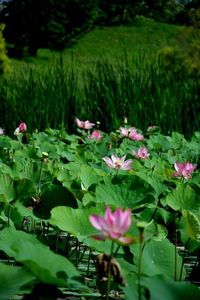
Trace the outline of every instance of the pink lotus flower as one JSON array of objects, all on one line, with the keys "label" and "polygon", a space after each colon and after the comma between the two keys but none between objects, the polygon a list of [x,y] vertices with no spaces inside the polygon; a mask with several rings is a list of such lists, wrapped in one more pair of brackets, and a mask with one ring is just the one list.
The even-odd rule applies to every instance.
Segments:
[{"label": "pink lotus flower", "polygon": [[109,207],[107,207],[105,212],[105,216],[104,217],[97,215],[90,215],[89,219],[91,223],[96,229],[101,231],[101,234],[99,235],[94,236],[94,238],[101,240],[105,240],[107,238],[118,241],[121,243],[125,244],[129,244],[133,242],[133,239],[129,237],[125,237],[124,235],[128,230],[131,224],[131,213],[130,209],[128,209],[124,211],[123,212],[121,208],[118,208],[112,213]]},{"label": "pink lotus flower", "polygon": [[133,131],[132,134],[131,132],[129,136],[130,138],[131,139],[137,141],[139,141],[144,140],[144,136],[141,134],[137,132],[134,133]]},{"label": "pink lotus flower", "polygon": [[4,135],[5,132],[3,128],[0,127],[0,135]]},{"label": "pink lotus flower", "polygon": [[196,165],[191,164],[193,163],[189,163],[185,162],[181,163],[176,162],[174,165],[174,167],[177,172],[174,173],[173,176],[178,177],[182,177],[186,179],[188,179],[192,177],[191,174],[196,168]]},{"label": "pink lotus flower", "polygon": [[25,122],[21,122],[19,126],[19,131],[21,132],[25,132],[27,130],[27,126]]},{"label": "pink lotus flower", "polygon": [[120,132],[121,136],[126,137],[127,137],[133,140],[140,141],[144,139],[143,135],[137,132],[137,129],[134,127],[127,128],[123,127],[120,127]]},{"label": "pink lotus flower", "polygon": [[102,136],[100,132],[98,131],[93,131],[91,135],[90,134],[89,139],[94,139],[98,140],[102,139]]},{"label": "pink lotus flower", "polygon": [[147,128],[147,132],[152,132],[158,129],[159,127],[155,125],[152,125]]},{"label": "pink lotus flower", "polygon": [[94,127],[95,125],[96,124],[89,122],[91,121],[85,120],[87,121],[82,121],[77,118],[75,120],[76,125],[80,128],[89,130],[90,129]]},{"label": "pink lotus flower", "polygon": [[146,159],[148,158],[150,154],[148,153],[148,149],[145,147],[141,147],[136,151],[137,152],[133,151],[133,155],[137,158],[142,159]]},{"label": "pink lotus flower", "polygon": [[132,133],[136,133],[137,131],[135,127],[126,128],[124,127],[120,127],[120,133],[122,137],[130,137],[128,136]]},{"label": "pink lotus flower", "polygon": [[25,122],[22,122],[18,125],[20,126],[16,128],[14,132],[14,136],[15,134],[16,136],[20,133],[22,133],[26,131],[27,130],[27,126]]},{"label": "pink lotus flower", "polygon": [[126,155],[124,155],[124,156],[120,158],[113,154],[112,156],[111,154],[111,158],[107,157],[104,157],[102,158],[108,167],[116,169],[126,170],[130,170],[132,169],[131,165],[133,161],[132,159],[126,160],[125,161]]}]

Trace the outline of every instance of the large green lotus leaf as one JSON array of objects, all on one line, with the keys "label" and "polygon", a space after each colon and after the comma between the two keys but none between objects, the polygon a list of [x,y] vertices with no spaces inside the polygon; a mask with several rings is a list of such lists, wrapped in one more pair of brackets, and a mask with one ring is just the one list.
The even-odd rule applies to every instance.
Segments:
[{"label": "large green lotus leaf", "polygon": [[48,153],[48,157],[51,159],[59,159],[59,154],[57,152],[56,145],[53,145],[55,144],[49,141],[44,141],[46,142],[40,143],[40,145],[38,147],[37,155],[40,157],[42,157],[42,153],[44,152]]},{"label": "large green lotus leaf", "polygon": [[144,172],[144,170],[142,171],[140,171],[134,174],[139,177],[145,181],[155,190],[155,194],[156,198],[158,198],[160,194],[164,192],[166,189],[165,185],[163,184],[162,183],[160,179],[152,172]]},{"label": "large green lotus leaf", "polygon": [[148,287],[150,292],[150,299],[155,300],[187,300],[191,298],[193,299],[191,300],[196,300],[200,299],[200,291],[198,287],[189,283],[183,282],[173,282],[175,281],[169,279],[162,275],[157,276],[145,278],[144,281],[144,285]]},{"label": "large green lotus leaf", "polygon": [[36,278],[27,268],[8,265],[4,263],[0,263],[0,299],[5,300],[9,299],[13,296],[17,294],[20,295],[31,292],[31,285]]},{"label": "large green lotus leaf", "polygon": [[22,146],[20,147],[16,150],[15,150],[13,154],[15,164],[18,160],[24,159],[22,160],[24,160],[28,162],[29,161],[31,160],[29,159],[33,159],[33,160],[37,159],[37,149],[32,145],[28,144],[24,145],[24,144],[19,146]]},{"label": "large green lotus leaf", "polygon": [[[166,186],[162,183],[163,179],[163,170],[162,172],[163,164],[163,160],[162,163],[158,159],[157,157],[153,157],[152,159],[149,159],[144,162],[145,163],[145,167],[140,161],[136,160],[133,163],[134,175],[138,176],[140,178],[146,182],[154,189],[155,197],[158,198],[160,194],[164,192],[166,190]],[[159,175],[159,173],[162,173],[162,176]],[[161,163],[161,168],[159,168],[159,166]],[[156,169],[157,171],[153,170]]]},{"label": "large green lotus leaf", "polygon": [[149,222],[152,220],[152,217],[157,221],[160,223],[162,223],[166,224],[170,222],[174,217],[174,215],[170,212],[167,211],[163,208],[157,207],[157,204],[151,204],[140,214],[140,218],[144,221]]},{"label": "large green lotus leaf", "polygon": [[61,167],[63,168],[59,170],[58,174],[56,174],[56,177],[58,181],[62,183],[62,185],[68,189],[70,189],[72,184],[76,179],[71,176],[72,175],[68,173],[70,172],[66,169],[66,166],[63,166],[65,167]]},{"label": "large green lotus leaf", "polygon": [[170,142],[171,142],[172,148],[173,149],[179,149],[183,147],[183,146],[187,144],[187,142],[183,134],[181,134],[177,132],[172,132],[172,136],[171,137],[167,137]]},{"label": "large green lotus leaf", "polygon": [[[53,176],[52,176],[50,171],[49,170],[50,166],[49,168],[50,163],[46,164],[42,163],[42,159],[38,160],[39,159],[35,160],[29,158],[25,158],[23,156],[17,157],[16,156],[16,160],[13,166],[13,175],[16,180],[22,179],[24,180],[26,179],[30,181],[34,187],[34,188],[37,193],[40,193],[49,183],[53,181]],[[34,194],[35,197],[36,192]]]},{"label": "large green lotus leaf", "polygon": [[139,244],[139,228],[143,228],[144,232],[143,235],[143,241],[155,240],[156,241],[164,241],[167,236],[168,232],[165,226],[162,225],[155,222],[157,221],[153,220],[152,220],[149,222],[148,223],[143,220],[141,221],[137,221],[136,225],[135,222],[135,220],[133,219],[132,225],[130,228],[128,233],[133,237],[135,238],[135,243]]},{"label": "large green lotus leaf", "polygon": [[80,162],[76,161],[77,162],[71,162],[66,165],[66,169],[69,170],[70,176],[71,174],[73,178],[75,178],[79,177],[80,166]]},{"label": "large green lotus leaf", "polygon": [[38,219],[33,213],[32,207],[26,207],[18,200],[10,209],[10,217],[14,223],[16,228],[16,226],[21,227],[24,220],[24,217],[28,218],[29,216],[32,221],[34,220],[38,220]]},{"label": "large green lotus leaf", "polygon": [[27,179],[23,178],[25,179],[15,180],[14,182],[15,192],[16,190],[15,200],[19,199],[19,201],[24,203],[26,199],[36,195],[36,189],[34,183],[29,179]]},{"label": "large green lotus leaf", "polygon": [[104,184],[99,184],[96,189],[96,198],[97,202],[101,202],[118,207],[125,207],[134,208],[140,206],[144,206],[148,203],[150,203],[154,201],[153,195],[153,191],[149,184],[139,178],[134,175],[129,182],[125,181],[120,182],[115,182],[113,183],[108,181]]},{"label": "large green lotus leaf", "polygon": [[[74,180],[77,180],[81,182],[83,188],[86,190],[93,184],[95,184],[99,182],[100,178],[94,169],[90,166],[86,164],[83,164],[82,161],[78,161],[76,162],[72,162],[68,163],[65,167],[66,169],[65,173],[64,173],[61,171],[57,179],[63,183],[63,185],[69,186],[69,179],[70,181]],[[66,172],[69,174],[65,174]]]},{"label": "large green lotus leaf", "polygon": [[9,176],[11,175],[5,174],[0,174],[0,202],[8,202],[13,201],[16,195],[14,185],[14,180]]},{"label": "large green lotus leaf", "polygon": [[78,272],[75,268],[71,262],[64,257],[54,253],[45,245],[44,245],[39,241],[33,235],[20,231],[10,228],[6,228],[1,231],[0,238],[0,249],[5,252],[8,256],[13,257],[16,261],[20,262],[24,265],[41,281],[48,284],[55,284],[61,286],[67,286],[69,279],[80,274]]},{"label": "large green lotus leaf", "polygon": [[20,199],[21,203],[22,202],[28,197],[35,195],[36,191],[34,186],[31,180],[26,179],[14,180],[7,174],[1,174],[0,177],[0,202],[10,202],[14,200]]},{"label": "large green lotus leaf", "polygon": [[44,132],[39,132],[41,133],[33,134],[34,142],[34,146],[38,149],[37,153],[39,157],[42,157],[42,152],[47,152],[50,158],[59,159],[59,155],[57,153],[56,146],[55,148],[56,142],[56,137],[55,137]]},{"label": "large green lotus leaf", "polygon": [[200,213],[199,216],[198,216],[193,213],[189,211],[185,211],[184,214],[184,216],[186,220],[186,226],[188,234],[190,238],[196,240],[198,242],[200,242],[200,217],[199,219]]},{"label": "large green lotus leaf", "polygon": [[164,240],[167,236],[168,233],[166,228],[162,225],[159,224],[154,221],[151,221],[144,229],[145,234],[144,232],[145,239],[152,239],[156,241],[160,241]]},{"label": "large green lotus leaf", "polygon": [[0,148],[10,148],[10,143],[12,140],[9,136],[5,135],[1,135],[0,140]]},{"label": "large green lotus leaf", "polygon": [[189,185],[183,184],[178,184],[175,190],[174,190],[170,193],[167,195],[166,200],[167,204],[172,208],[177,211],[178,210],[184,210],[182,209],[193,211],[195,212],[196,211],[198,212],[200,208],[200,201],[198,201],[198,198],[195,192]]},{"label": "large green lotus leaf", "polygon": [[13,177],[13,171],[10,166],[9,166],[4,163],[0,162],[0,173],[3,174],[8,174],[12,179]]},{"label": "large green lotus leaf", "polygon": [[95,169],[89,166],[90,165],[82,164],[80,167],[79,175],[81,180],[81,182],[83,186],[86,190],[93,184],[97,184],[99,182],[100,178],[94,170]]},{"label": "large green lotus leaf", "polygon": [[[164,274],[170,278],[174,279],[175,275],[175,246],[166,239],[165,240],[159,241],[151,240],[146,243],[143,254],[142,259],[142,264],[141,269],[141,273],[149,276],[153,276],[159,274]],[[138,264],[139,258],[140,248],[139,244],[134,244],[130,246],[135,259],[136,267]],[[177,253],[176,277],[179,279],[181,268],[182,263],[182,259]],[[186,277],[185,276],[185,270],[183,270],[182,278]]]},{"label": "large green lotus leaf", "polygon": [[91,204],[96,204],[96,198],[91,193],[87,192],[88,193],[85,193],[82,199],[82,202],[85,207],[87,206],[91,206]]},{"label": "large green lotus leaf", "polygon": [[20,142],[18,141],[20,140],[10,139],[10,148],[9,146],[10,149],[18,151],[20,149],[24,148],[24,145]]},{"label": "large green lotus leaf", "polygon": [[[196,225],[196,220],[194,223],[190,224],[190,223],[188,225],[188,222],[186,218],[186,215],[188,211],[184,211],[181,219],[179,225],[179,229],[181,236],[181,241],[183,245],[184,245],[191,255],[193,255],[198,256],[200,248],[200,240],[199,242],[197,241],[199,229],[198,228],[198,220]],[[192,221],[193,223],[193,216],[190,221],[191,222]]]},{"label": "large green lotus leaf", "polygon": [[66,159],[68,161],[73,161],[75,157],[75,154],[69,151],[68,146],[67,148],[65,143],[58,142],[60,143],[57,145],[56,146],[56,150],[59,156]]},{"label": "large green lotus leaf", "polygon": [[52,208],[63,205],[75,208],[77,207],[77,201],[73,194],[66,188],[62,186],[53,184],[50,184],[43,193],[40,198],[40,202],[34,209],[34,214],[39,217],[41,218],[48,219],[50,216],[50,212]]},{"label": "large green lotus leaf", "polygon": [[[146,277],[141,277],[141,298],[142,300],[146,299],[147,294],[149,300],[186,300],[190,299],[195,300],[200,300],[200,291],[198,287],[189,283],[183,282],[176,282],[169,278],[164,275],[156,275],[158,276]],[[138,294],[137,279],[137,275],[133,273],[128,275],[126,279],[127,284],[124,289],[125,295],[125,300],[138,300]]]},{"label": "large green lotus leaf", "polygon": [[68,207],[60,206],[52,209],[51,213],[51,217],[49,221],[50,223],[51,224],[56,226],[63,231],[65,231],[75,236],[80,240],[82,240],[92,235],[97,233],[97,231],[91,224],[89,220],[89,216],[92,214],[99,214],[103,215],[104,213],[102,206],[97,207],[93,208],[75,209]]},{"label": "large green lotus leaf", "polygon": [[184,159],[184,161],[194,161],[198,160],[199,154],[200,156],[200,152],[199,141],[191,141],[191,142],[186,144],[186,146],[185,146],[181,149],[181,153]]},{"label": "large green lotus leaf", "polygon": [[[138,274],[129,272],[130,273],[126,274],[125,279],[126,284],[124,288],[123,289],[125,295],[125,299],[128,300],[137,300],[139,299],[138,292],[138,287],[137,282],[138,280],[137,275]],[[142,295],[141,300],[142,300],[146,299],[145,294],[145,292],[142,292]],[[122,266],[123,268],[123,263]]]},{"label": "large green lotus leaf", "polygon": [[168,137],[161,134],[155,134],[157,135],[153,135],[149,138],[148,142],[148,146],[151,147],[149,148],[157,151],[166,151],[172,148],[174,148],[173,142],[172,144],[168,139]]},{"label": "large green lotus leaf", "polygon": [[40,146],[42,143],[47,142],[54,143],[56,141],[56,137],[53,135],[49,134],[45,132],[41,132],[37,133],[33,133],[32,136],[32,137],[34,140],[34,145],[36,146]]},{"label": "large green lotus leaf", "polygon": [[[29,158],[25,158],[23,155],[19,156],[19,152],[18,155],[15,160],[15,162],[13,166],[13,173],[16,179],[17,178],[24,178],[32,180],[34,183],[37,179],[38,175],[40,166],[39,167],[39,162],[34,161],[34,160]],[[41,163],[40,164],[41,166]]]}]

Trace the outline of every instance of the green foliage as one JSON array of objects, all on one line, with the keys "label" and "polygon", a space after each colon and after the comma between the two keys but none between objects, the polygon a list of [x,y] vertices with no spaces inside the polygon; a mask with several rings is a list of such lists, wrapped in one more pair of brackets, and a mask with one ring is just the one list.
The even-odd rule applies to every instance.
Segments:
[{"label": "green foliage", "polygon": [[[16,57],[20,57],[28,54],[29,55],[35,56],[39,48],[50,48],[59,50],[74,42],[77,37],[81,33],[90,28],[93,24],[92,17],[93,19],[93,10],[96,4],[92,1],[78,0],[68,1],[50,0],[46,1],[38,0],[34,1],[30,0],[26,1],[16,0],[12,0],[6,3],[0,14],[0,18],[6,25],[5,35],[8,46],[9,55]],[[21,22],[18,20],[24,20]]]},{"label": "green foliage", "polygon": [[[8,299],[13,296],[17,294],[19,295],[19,294],[23,295],[27,293],[30,293],[33,282],[36,278],[35,276],[24,267],[14,267],[10,265],[6,265],[5,263],[0,263],[0,274],[1,278],[0,287],[0,298],[3,299]],[[12,281],[10,280],[12,277]]]},{"label": "green foliage", "polygon": [[[196,215],[193,213],[189,211],[186,211],[184,214],[184,216],[186,220],[188,234],[190,238],[199,242],[200,242],[200,218],[199,220],[200,213],[199,213]],[[199,210],[200,212],[200,209]]]},{"label": "green foliage", "polygon": [[[200,295],[199,288],[196,286],[181,282],[176,282],[162,275],[156,275],[158,276],[146,277],[142,277],[142,295],[144,299],[145,295],[149,296],[151,300],[165,300],[169,299],[174,300],[186,300],[192,296],[194,300],[198,300]],[[133,287],[133,283],[137,281],[137,277],[133,274],[128,277],[128,285],[125,289],[126,299],[129,300],[137,300],[138,298],[137,290],[137,286]],[[132,282],[131,287],[129,286]]]},{"label": "green foliage", "polygon": [[0,24],[0,75],[6,73],[8,73],[10,70],[10,63],[9,59],[7,55],[5,41],[3,37],[3,32],[5,28],[6,27],[2,24]]},{"label": "green foliage", "polygon": [[[80,37],[86,32],[95,26],[129,23],[133,23],[137,15],[163,22],[178,23],[185,24],[181,14],[187,13],[187,8],[176,1],[168,0],[170,1],[157,0],[152,2],[147,0],[143,1],[126,0],[122,1],[118,0],[102,1],[97,0],[93,1],[83,0],[66,0],[62,1],[56,0],[49,0],[45,1],[39,0],[10,0],[4,4],[2,11],[0,13],[0,21],[6,24],[5,36],[8,44],[9,54],[16,57],[20,57],[26,55],[36,55],[38,49],[42,47],[59,50],[74,43]],[[190,18],[198,25],[198,9],[197,13]]]},{"label": "green foliage", "polygon": [[[198,129],[200,120],[197,113],[199,109],[198,92],[198,74],[192,72],[191,77],[185,72],[178,72],[179,64],[176,69],[165,72],[163,65],[156,57],[145,54],[133,57],[133,61],[130,65],[124,58],[119,60],[117,66],[105,60],[97,62],[94,68],[77,72],[74,66],[65,66],[63,59],[55,60],[46,70],[30,66],[22,70],[18,69],[0,82],[1,116],[1,126],[6,128],[7,133],[13,134],[13,130],[21,119],[28,123],[29,132],[36,129],[43,130],[48,127],[55,128],[66,128],[70,133],[74,132],[74,120],[77,116],[82,119],[89,119],[94,122],[100,121],[100,129],[107,131],[116,129],[123,124],[125,117],[131,123],[145,131],[150,124],[155,124],[161,127],[164,132],[178,130],[188,136]],[[168,59],[170,67],[175,57]]]},{"label": "green foliage", "polygon": [[59,206],[55,207],[51,212],[51,217],[49,221],[52,225],[56,226],[63,231],[69,232],[71,234],[75,236],[81,241],[83,241],[88,237],[92,236],[92,234],[97,233],[95,229],[91,227],[91,225],[89,221],[89,216],[92,214],[99,214],[99,213],[103,214],[103,207],[100,205],[99,207],[86,209],[88,208],[82,209],[83,208],[77,209],[73,209],[69,207]]},{"label": "green foliage", "polygon": [[[0,244],[0,248],[6,253],[10,256],[15,258],[16,261],[20,262],[30,271],[34,274],[34,276],[43,282],[49,284],[55,284],[59,286],[66,286],[69,284],[73,277],[80,275],[75,268],[72,263],[65,258],[59,255],[52,252],[48,247],[44,245],[31,235],[24,232],[9,228],[5,228],[5,229],[1,231]],[[51,268],[48,267],[51,266]]]},{"label": "green foliage", "polygon": [[189,77],[197,77],[197,80],[200,76],[200,71],[199,73],[200,65],[199,67],[200,56],[200,52],[199,31],[197,28],[195,31],[191,32],[191,30],[186,30],[187,33],[180,33],[180,35],[179,39],[181,40],[181,35],[185,35],[187,36],[182,38],[186,40],[185,41],[186,47],[183,48],[178,46],[174,47],[166,47],[162,49],[159,53],[159,57],[162,65],[163,65],[163,68],[176,73],[183,72],[187,73]]},{"label": "green foliage", "polygon": [[177,188],[173,190],[173,192],[168,194],[167,199],[166,197],[167,204],[175,210],[185,210],[189,209],[192,211],[198,211],[200,208],[200,202],[199,204],[197,200],[198,196],[195,193],[195,192],[191,187],[182,185],[177,185]]},{"label": "green foliage", "polygon": [[[150,240],[152,241],[147,242],[144,248],[142,267],[141,268],[142,274],[150,276],[154,276],[160,274],[160,275],[164,274],[168,277],[172,279],[174,278],[174,255],[175,249],[174,245],[170,243],[167,239],[162,240],[164,241],[156,241]],[[138,264],[139,256],[139,246],[140,245],[136,244],[130,247],[133,252],[135,256],[136,265]],[[182,257],[178,256],[177,271],[179,275],[181,268]],[[185,275],[186,274],[184,274],[183,279]]]},{"label": "green foliage", "polygon": [[[170,135],[164,135],[157,131],[144,133],[144,141],[134,141],[120,135],[119,130],[109,133],[102,132],[103,138],[97,141],[89,139],[90,132],[78,130],[76,135],[69,135],[66,131],[49,129],[44,132],[35,132],[29,135],[27,144],[4,135],[0,136],[0,257],[2,261],[0,267],[0,298],[28,295],[34,297],[40,289],[61,291],[66,297],[71,296],[99,298],[99,292],[106,293],[101,288],[102,284],[98,270],[95,271],[93,260],[100,261],[99,254],[103,252],[109,257],[112,245],[113,255],[112,262],[117,273],[112,274],[112,289],[120,291],[125,299],[139,299],[138,292],[149,299],[187,299],[190,292],[195,300],[199,298],[199,289],[191,284],[184,282],[191,272],[185,269],[185,251],[199,255],[200,246],[199,195],[199,167],[193,171],[189,179],[174,177],[174,162],[190,162],[196,165],[199,161],[200,150],[199,145],[200,133],[196,132],[188,141],[182,134],[175,132]],[[134,240],[132,245],[124,246],[114,243],[110,239],[102,240],[93,239],[100,236],[100,231],[93,227],[88,219],[91,214],[104,216],[107,205],[113,210],[120,207],[131,211],[131,223],[126,235]],[[134,160],[130,171],[111,169],[102,161],[102,156],[109,156],[114,153],[120,156],[125,154]],[[150,156],[144,160],[134,157],[133,151],[142,146],[148,147]],[[179,255],[179,248],[176,243],[182,243],[183,255]],[[120,280],[126,281],[124,286],[119,285]],[[91,278],[89,288],[86,278]],[[107,289],[107,280],[103,284]]]}]

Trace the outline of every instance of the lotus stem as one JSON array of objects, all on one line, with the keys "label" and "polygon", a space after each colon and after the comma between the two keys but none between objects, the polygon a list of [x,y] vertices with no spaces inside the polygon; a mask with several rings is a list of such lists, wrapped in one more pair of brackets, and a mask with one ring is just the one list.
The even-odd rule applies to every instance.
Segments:
[{"label": "lotus stem", "polygon": [[181,267],[179,281],[181,281],[182,277],[183,268],[184,264],[185,255],[186,253],[186,249],[189,244],[190,240],[190,239],[189,237],[184,247],[184,251],[183,254]]},{"label": "lotus stem", "polygon": [[109,296],[111,285],[111,258],[113,253],[114,247],[114,241],[113,239],[111,245],[110,258],[108,262],[108,276],[107,287],[106,300],[109,300]]}]

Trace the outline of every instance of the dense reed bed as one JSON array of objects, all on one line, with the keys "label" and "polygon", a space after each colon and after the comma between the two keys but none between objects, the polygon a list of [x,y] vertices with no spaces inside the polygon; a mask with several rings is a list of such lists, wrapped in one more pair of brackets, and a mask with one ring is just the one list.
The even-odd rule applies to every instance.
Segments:
[{"label": "dense reed bed", "polygon": [[36,129],[43,130],[48,127],[55,128],[65,128],[72,134],[74,130],[74,119],[77,115],[82,119],[88,119],[94,122],[100,121],[100,129],[110,131],[116,129],[127,119],[128,123],[143,130],[152,124],[160,126],[164,133],[179,131],[189,137],[200,125],[200,104],[198,100],[199,82],[198,78],[192,77],[183,72],[176,72],[172,70],[166,70],[155,55],[147,53],[137,54],[130,63],[126,58],[126,54],[118,60],[117,64],[113,64],[109,60],[103,59],[96,61],[92,67],[77,69],[75,64],[66,64],[61,56],[44,67],[26,64],[14,69],[11,74],[1,78],[0,83],[0,98],[1,108],[0,113],[1,127],[5,128],[7,133],[11,134],[13,129],[20,120],[26,121],[31,131]]}]

